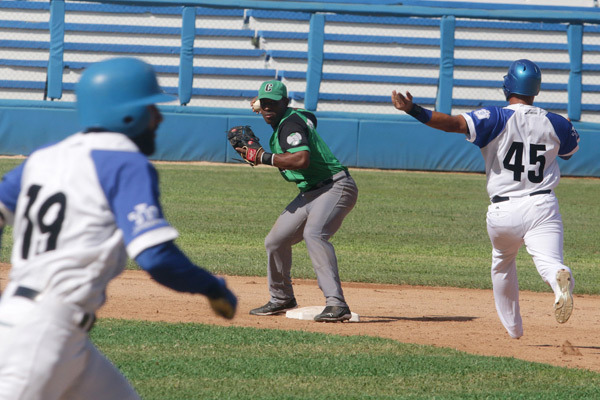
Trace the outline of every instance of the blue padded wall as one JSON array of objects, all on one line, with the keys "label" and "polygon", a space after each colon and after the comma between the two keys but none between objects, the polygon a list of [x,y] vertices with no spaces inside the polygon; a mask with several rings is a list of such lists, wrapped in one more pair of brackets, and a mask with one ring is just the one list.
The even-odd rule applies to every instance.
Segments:
[{"label": "blue padded wall", "polygon": [[[483,159],[478,148],[465,140],[464,135],[438,131],[417,122],[409,116],[397,114],[375,116],[339,113],[317,113],[318,121],[317,130],[342,163],[350,167],[439,171],[484,172]],[[228,144],[225,132],[235,125],[250,125],[267,150],[272,130],[261,117],[251,112],[237,109],[216,109],[175,106],[160,106],[165,119],[157,134],[157,153],[153,156],[154,160],[232,162],[237,155]],[[72,103],[33,102],[0,100],[0,155],[27,155],[36,148],[47,143],[59,140],[78,130],[76,114]],[[563,175],[600,177],[600,125],[591,123],[574,123],[581,136],[580,149],[569,161],[559,161]]]},{"label": "blue padded wall", "polygon": [[0,104],[0,154],[5,155],[27,155],[34,149],[46,143],[54,142],[62,139],[78,129],[76,114],[72,109],[61,108],[51,109],[45,108],[3,107]]}]

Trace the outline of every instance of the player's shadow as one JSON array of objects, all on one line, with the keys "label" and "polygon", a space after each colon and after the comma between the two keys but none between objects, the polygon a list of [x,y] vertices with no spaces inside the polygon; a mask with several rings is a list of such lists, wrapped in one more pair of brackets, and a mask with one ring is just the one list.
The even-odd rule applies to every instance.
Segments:
[{"label": "player's shadow", "polygon": [[433,316],[411,317],[378,316],[370,316],[360,315],[359,323],[388,323],[400,321],[430,322],[466,322],[473,321],[479,317],[467,316]]},{"label": "player's shadow", "polygon": [[[576,349],[597,350],[591,354],[600,354],[600,346],[592,346],[574,345],[570,345],[571,348]],[[547,348],[554,348],[558,346],[554,344],[532,344],[527,346],[531,347],[535,347],[542,348],[542,347]]]},{"label": "player's shadow", "polygon": [[[557,345],[555,344],[530,344],[529,347],[557,347]],[[600,346],[572,346],[576,348],[591,349],[600,350]]]}]

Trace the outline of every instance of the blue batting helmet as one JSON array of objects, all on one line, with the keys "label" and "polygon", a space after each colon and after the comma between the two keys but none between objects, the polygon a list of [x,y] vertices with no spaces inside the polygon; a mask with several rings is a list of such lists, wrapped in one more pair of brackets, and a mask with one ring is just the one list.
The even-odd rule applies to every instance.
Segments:
[{"label": "blue batting helmet", "polygon": [[503,88],[506,99],[512,94],[518,94],[528,96],[535,96],[540,92],[541,78],[541,70],[536,64],[529,60],[525,59],[521,59],[513,62],[510,66],[507,74],[504,78],[504,83]]},{"label": "blue batting helmet", "polygon": [[77,107],[80,123],[83,128],[100,128],[110,131],[122,133],[132,138],[142,133],[148,126],[150,119],[150,112],[146,106],[157,103],[172,101],[176,98],[163,92],[158,84],[155,72],[150,65],[136,58],[123,57],[110,59],[90,65],[83,73],[76,87]]}]

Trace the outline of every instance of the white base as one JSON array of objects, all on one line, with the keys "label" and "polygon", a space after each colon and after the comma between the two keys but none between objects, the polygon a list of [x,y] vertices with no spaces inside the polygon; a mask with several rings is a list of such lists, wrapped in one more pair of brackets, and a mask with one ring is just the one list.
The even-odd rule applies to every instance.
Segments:
[{"label": "white base", "polygon": [[[286,312],[286,317],[295,319],[304,320],[313,320],[315,316],[321,313],[325,307],[323,306],[308,306],[310,307],[305,307],[293,309]],[[360,319],[359,315],[351,311],[352,316],[349,322],[358,322]]]}]

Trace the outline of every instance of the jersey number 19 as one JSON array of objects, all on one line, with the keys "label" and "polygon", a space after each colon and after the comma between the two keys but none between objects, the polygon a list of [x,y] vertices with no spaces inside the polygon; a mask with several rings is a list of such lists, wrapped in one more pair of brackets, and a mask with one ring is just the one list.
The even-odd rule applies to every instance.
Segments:
[{"label": "jersey number 19", "polygon": [[[22,251],[22,259],[27,259],[29,254],[34,226],[38,226],[41,233],[48,235],[45,251],[50,251],[56,248],[57,241],[64,219],[66,204],[66,197],[63,193],[59,192],[49,197],[43,202],[34,218],[30,215],[31,208],[36,201],[41,188],[39,185],[33,185],[28,188],[27,194],[29,201],[25,210],[24,217],[27,221],[27,225],[24,233]],[[56,205],[54,211],[55,219],[49,223],[45,220],[50,209]]]}]

